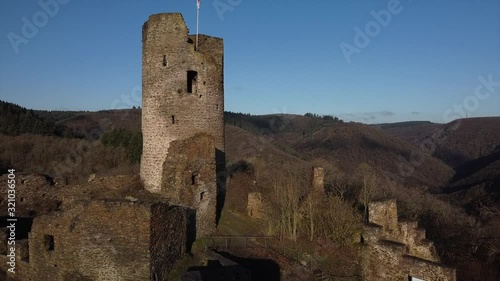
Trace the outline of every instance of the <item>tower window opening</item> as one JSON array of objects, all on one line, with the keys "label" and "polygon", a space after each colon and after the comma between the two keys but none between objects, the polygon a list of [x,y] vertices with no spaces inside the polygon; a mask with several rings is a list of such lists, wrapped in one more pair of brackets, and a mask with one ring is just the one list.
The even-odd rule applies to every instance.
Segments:
[{"label": "tower window opening", "polygon": [[166,55],[164,55],[163,58],[163,67],[167,67],[168,65],[168,63],[166,59]]},{"label": "tower window opening", "polygon": [[200,201],[203,201],[204,196],[205,192],[201,192],[200,195]]},{"label": "tower window opening", "polygon": [[187,71],[187,93],[191,93],[196,92],[197,73],[196,71]]},{"label": "tower window opening", "polygon": [[217,103],[216,108],[216,110],[219,110],[219,105]]},{"label": "tower window opening", "polygon": [[191,183],[192,185],[196,185],[198,180],[198,172],[193,172],[191,178]]},{"label": "tower window opening", "polygon": [[175,124],[176,120],[175,119],[175,115],[172,115],[171,118],[172,124]]}]

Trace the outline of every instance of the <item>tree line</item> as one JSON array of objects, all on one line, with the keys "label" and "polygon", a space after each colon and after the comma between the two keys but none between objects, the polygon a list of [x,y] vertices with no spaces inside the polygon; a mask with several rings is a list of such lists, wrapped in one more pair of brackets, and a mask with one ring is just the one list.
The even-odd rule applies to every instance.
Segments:
[{"label": "tree line", "polygon": [[2,134],[14,136],[27,133],[46,135],[57,135],[57,126],[52,122],[47,122],[35,114],[33,110],[29,110],[18,105],[2,101],[0,101],[0,133]]},{"label": "tree line", "polygon": [[105,146],[118,147],[122,147],[125,149],[127,157],[131,164],[135,164],[140,162],[142,151],[142,132],[134,132],[124,129],[115,129],[105,133],[101,136],[100,140]]}]

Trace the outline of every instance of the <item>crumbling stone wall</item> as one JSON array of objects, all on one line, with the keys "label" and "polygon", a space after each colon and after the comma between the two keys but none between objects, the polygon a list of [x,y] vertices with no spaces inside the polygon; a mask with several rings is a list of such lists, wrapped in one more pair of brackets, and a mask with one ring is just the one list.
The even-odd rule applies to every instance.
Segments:
[{"label": "crumbling stone wall", "polygon": [[[0,253],[0,280],[11,281],[25,281],[30,280],[30,266],[28,260],[28,239],[22,239],[20,240],[16,240],[16,251],[15,274],[8,272],[10,258],[3,252]],[[3,240],[1,240],[2,246],[6,244],[5,236],[4,238],[3,234],[0,238]]]},{"label": "crumbling stone wall", "polygon": [[185,139],[203,132],[212,135],[215,141],[217,164],[222,170],[224,166],[224,109],[223,66],[223,39],[203,35],[199,35],[199,48],[195,51],[195,40],[193,36],[188,36],[188,29],[181,14],[175,13],[153,14],[143,26],[143,73],[142,112],[143,152],[141,162],[141,176],[147,189],[153,192],[160,192],[162,179],[162,166],[169,152],[169,147],[174,140]]},{"label": "crumbling stone wall", "polygon": [[409,280],[410,276],[418,278],[427,281],[456,281],[456,276],[455,269],[443,265],[439,263],[411,256],[406,252],[406,245],[393,241],[381,240],[372,244],[367,244],[364,250],[363,260],[364,278],[368,281],[393,281]]},{"label": "crumbling stone wall", "polygon": [[398,242],[407,245],[408,253],[414,256],[424,259],[439,262],[439,257],[432,241],[426,239],[425,230],[418,227],[418,222],[414,221],[398,221],[397,204],[395,199],[386,200],[371,202],[368,209],[369,221],[372,224],[381,226],[383,231],[382,235],[384,239]]},{"label": "crumbling stone wall", "polygon": [[397,232],[398,224],[398,217],[396,201],[394,198],[389,200],[370,202],[368,209],[368,216],[369,222],[373,224],[380,225],[383,229],[386,235],[393,235],[393,239],[398,236]]},{"label": "crumbling stone wall", "polygon": [[6,255],[8,250],[7,244],[8,238],[8,231],[7,227],[3,227],[1,228],[0,229],[0,255]]},{"label": "crumbling stone wall", "polygon": [[317,191],[324,192],[324,169],[321,167],[313,167],[312,170],[312,187],[314,191]]},{"label": "crumbling stone wall", "polygon": [[[32,281],[43,280],[67,281],[82,278],[89,280],[139,280],[149,281],[155,273],[160,276],[171,269],[174,261],[184,253],[183,244],[185,240],[185,222],[176,210],[158,203],[122,200],[113,201],[101,200],[86,200],[73,203],[73,207],[63,211],[35,218],[29,240],[30,244],[30,262]],[[164,249],[151,247],[159,244],[167,246],[178,245],[170,248],[168,253],[154,252]]]},{"label": "crumbling stone wall", "polygon": [[186,252],[187,226],[186,209],[175,206],[170,206],[166,204],[154,204],[151,209],[151,220],[150,231],[151,241],[150,245],[151,261],[151,268],[152,280],[166,280],[168,274],[172,269],[176,261]]},{"label": "crumbling stone wall", "polygon": [[395,200],[387,200],[383,201],[371,202],[369,205],[369,221],[364,227],[362,238],[364,244],[363,265],[363,269],[365,280],[371,281],[394,280],[408,280],[410,276],[422,279],[428,281],[456,281],[456,275],[455,269],[440,264],[438,255],[432,241],[425,239],[425,230],[418,228],[417,222],[413,221],[407,221],[399,222],[397,215],[397,205]]},{"label": "crumbling stone wall", "polygon": [[216,208],[217,198],[216,169],[215,156],[216,150],[213,137],[207,134],[201,133],[187,139],[172,141],[169,148],[168,154],[163,166],[163,182],[161,186],[161,192],[166,195],[172,203],[188,207],[196,211],[196,237],[202,237],[210,234],[215,231],[216,223]]},{"label": "crumbling stone wall", "polygon": [[0,260],[1,264],[0,268],[0,272],[5,272],[5,277],[6,278],[2,279],[2,273],[0,273],[0,280],[13,281],[24,281],[31,280],[31,273],[29,261],[29,246],[28,239],[21,239],[16,241],[16,248],[15,253],[16,257],[15,266],[15,273],[8,272],[9,267],[7,263],[11,260],[9,257],[3,254],[0,254]]},{"label": "crumbling stone wall", "polygon": [[[63,194],[65,193],[64,186],[57,184],[57,181],[47,176],[39,174],[18,174],[16,178],[16,216],[31,217],[40,214],[48,213],[57,210],[61,208]],[[0,188],[0,216],[8,216],[7,209],[7,188]],[[0,178],[0,182],[7,182],[7,175],[2,175]]]},{"label": "crumbling stone wall", "polygon": [[413,256],[417,257],[431,261],[439,262],[440,260],[434,245],[433,241],[426,239],[426,230],[418,227],[418,222],[414,221],[404,221],[399,223],[400,241],[408,246],[408,253]]}]

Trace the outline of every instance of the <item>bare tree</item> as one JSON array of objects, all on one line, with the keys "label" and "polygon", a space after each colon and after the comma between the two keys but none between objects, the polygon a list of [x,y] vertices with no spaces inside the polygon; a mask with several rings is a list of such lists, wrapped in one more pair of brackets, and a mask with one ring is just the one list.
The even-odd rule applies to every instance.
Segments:
[{"label": "bare tree", "polygon": [[364,207],[364,211],[363,220],[367,220],[368,204],[374,199],[376,192],[376,180],[377,182],[376,174],[372,167],[365,163],[361,163],[358,168],[357,172],[361,182],[361,188],[359,196],[359,200]]},{"label": "bare tree", "polygon": [[354,237],[361,231],[360,218],[354,209],[347,203],[337,196],[330,196],[323,201],[325,206],[322,210],[321,217],[318,221],[318,228],[324,238],[340,244],[348,244],[352,243]]},{"label": "bare tree", "polygon": [[276,173],[272,179],[272,194],[271,192],[272,199],[275,203],[275,209],[278,213],[278,220],[277,222],[279,226],[280,237],[286,236],[295,241],[298,235],[298,230],[301,216],[300,209],[300,204],[302,189],[304,185],[303,177],[298,176],[297,173],[292,171],[291,168],[284,168],[281,173]]},{"label": "bare tree", "polygon": [[314,241],[316,237],[317,233],[317,223],[321,220],[323,201],[324,201],[325,193],[322,193],[315,190],[311,190],[302,204],[302,209],[304,216],[308,223],[307,231],[310,241]]}]

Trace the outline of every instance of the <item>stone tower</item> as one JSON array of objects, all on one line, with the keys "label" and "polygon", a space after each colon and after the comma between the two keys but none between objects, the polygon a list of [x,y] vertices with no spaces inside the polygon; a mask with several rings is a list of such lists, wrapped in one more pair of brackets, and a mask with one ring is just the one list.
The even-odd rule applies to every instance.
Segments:
[{"label": "stone tower", "polygon": [[166,159],[171,142],[178,140],[184,140],[201,133],[205,133],[213,137],[215,147],[214,156],[218,170],[224,169],[224,98],[223,75],[223,39],[199,34],[198,50],[195,50],[196,35],[188,35],[188,30],[181,13],[164,13],[150,16],[148,20],[143,26],[143,53],[142,118],[143,150],[140,173],[146,188],[152,192],[161,192],[162,176],[162,169]]},{"label": "stone tower", "polygon": [[324,169],[321,167],[313,167],[312,170],[312,175],[311,184],[314,191],[324,192]]}]

